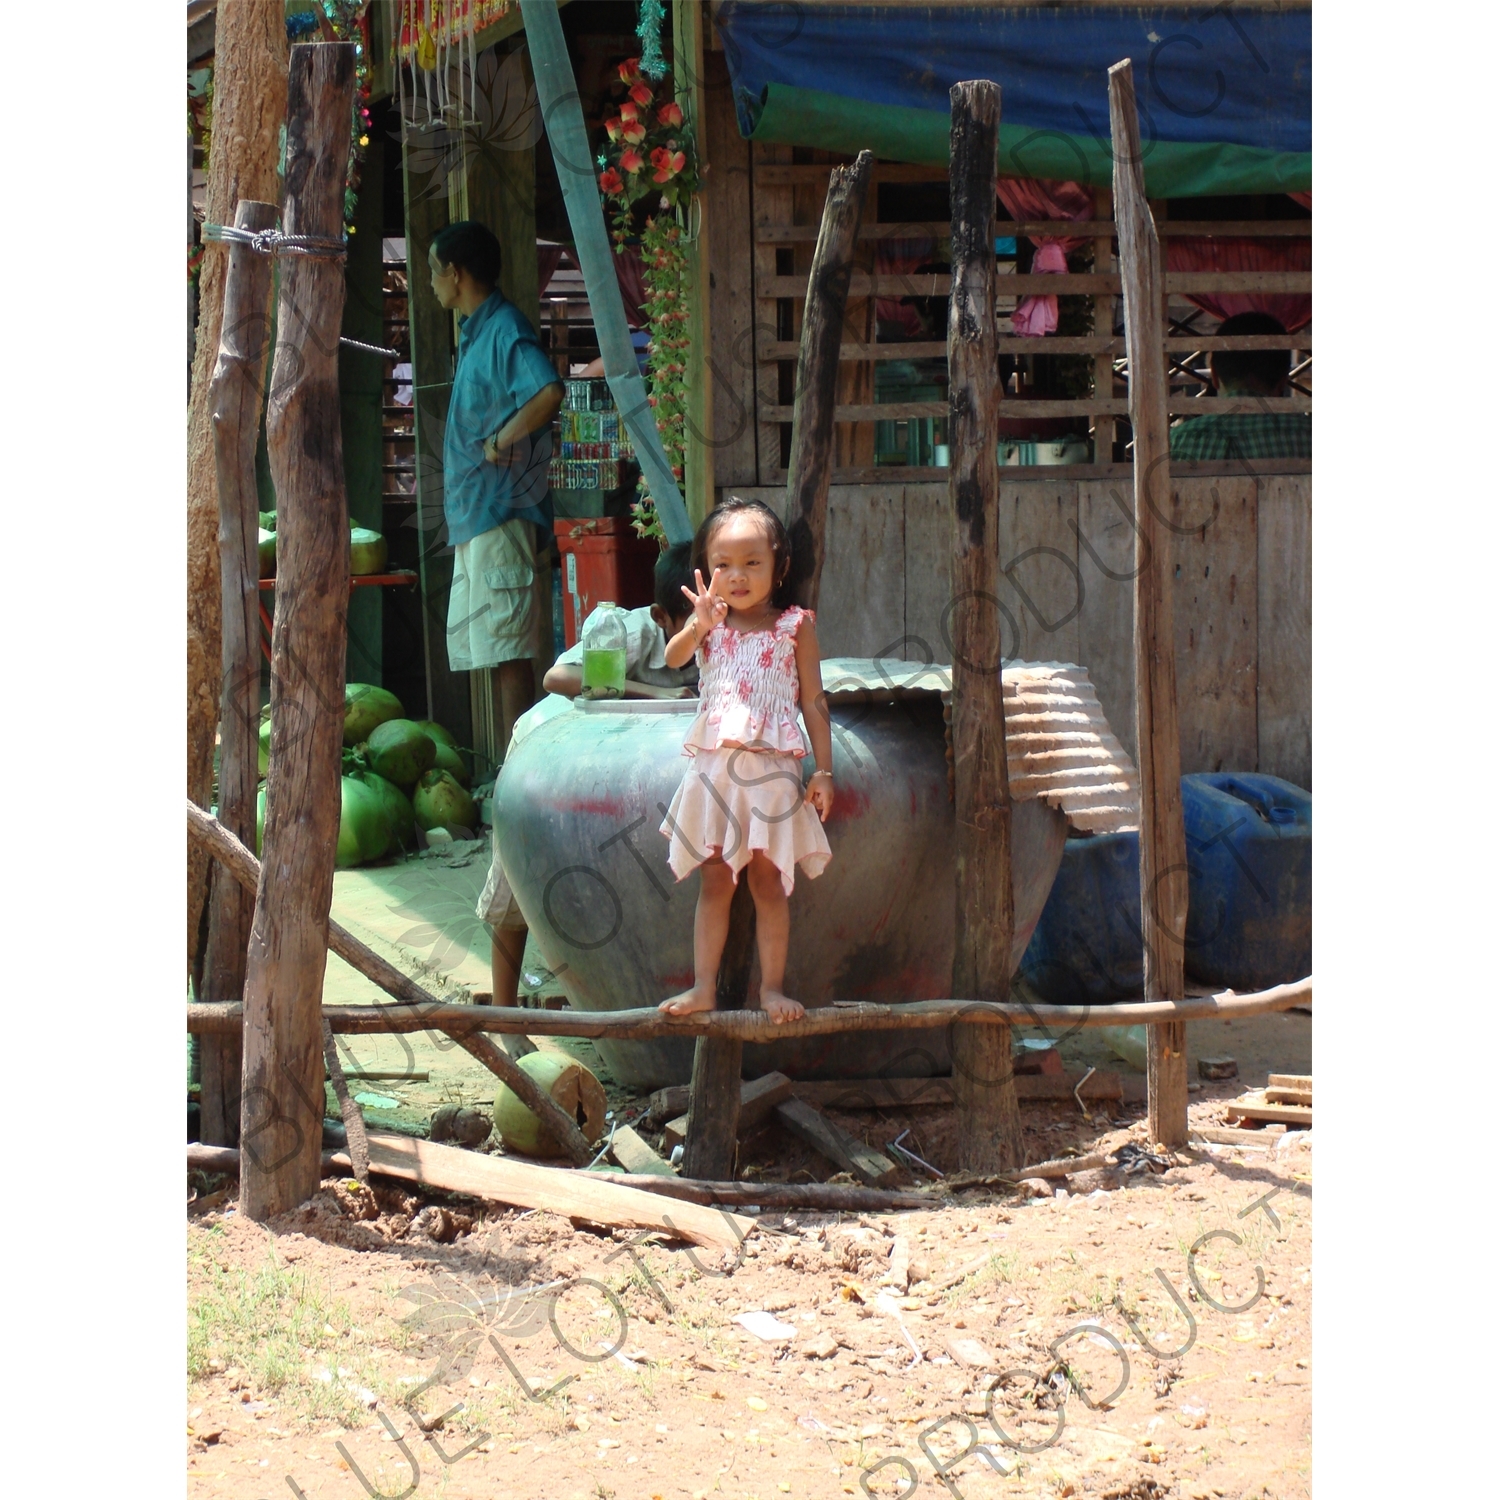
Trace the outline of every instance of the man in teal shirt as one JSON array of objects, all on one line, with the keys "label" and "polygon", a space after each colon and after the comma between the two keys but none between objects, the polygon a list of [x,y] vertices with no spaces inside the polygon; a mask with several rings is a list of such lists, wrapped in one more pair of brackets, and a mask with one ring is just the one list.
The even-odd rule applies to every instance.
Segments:
[{"label": "man in teal shirt", "polygon": [[551,534],[552,511],[546,476],[551,453],[550,424],[562,401],[563,385],[524,314],[497,290],[501,266],[500,244],[483,224],[460,220],[435,235],[429,254],[432,289],[440,305],[461,315],[459,343],[444,441],[444,513],[455,558],[447,630],[450,669],[460,671],[490,670],[494,710],[503,749],[515,721],[536,699],[532,660],[538,653],[537,630],[541,601],[551,580],[537,560]]}]

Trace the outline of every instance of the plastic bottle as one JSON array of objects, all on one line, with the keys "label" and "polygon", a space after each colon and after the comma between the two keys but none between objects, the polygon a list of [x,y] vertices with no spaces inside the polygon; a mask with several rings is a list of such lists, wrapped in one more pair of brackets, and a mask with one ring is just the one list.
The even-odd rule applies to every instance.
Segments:
[{"label": "plastic bottle", "polygon": [[585,621],[582,633],[583,659],[581,695],[587,698],[614,698],[623,696],[626,673],[626,632],[623,614],[612,601],[602,601]]}]

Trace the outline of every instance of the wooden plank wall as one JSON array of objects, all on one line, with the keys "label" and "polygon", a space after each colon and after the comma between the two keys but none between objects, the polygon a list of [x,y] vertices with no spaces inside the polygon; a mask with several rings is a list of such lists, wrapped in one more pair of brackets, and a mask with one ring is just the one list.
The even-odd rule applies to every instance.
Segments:
[{"label": "wooden plank wall", "polygon": [[[1177,591],[1174,599],[1183,771],[1262,770],[1311,789],[1311,475],[1187,477],[1174,482],[1171,524]],[[1000,551],[1004,649],[1007,657],[1077,662],[1087,668],[1112,727],[1131,754],[1135,754],[1132,637],[1134,534],[1128,477],[1091,480],[1009,480],[1002,482]],[[948,496],[943,484],[833,485],[819,630],[824,655],[878,656],[945,663],[951,661]],[[779,488],[736,487],[734,493],[758,497],[784,513],[785,493]]]}]

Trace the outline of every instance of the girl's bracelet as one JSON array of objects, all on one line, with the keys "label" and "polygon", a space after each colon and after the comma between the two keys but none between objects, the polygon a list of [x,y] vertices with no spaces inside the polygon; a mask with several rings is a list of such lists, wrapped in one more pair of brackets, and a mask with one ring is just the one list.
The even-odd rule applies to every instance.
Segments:
[{"label": "girl's bracelet", "polygon": [[821,769],[817,769],[812,774],[812,779],[821,776],[827,777],[832,780],[833,774],[831,770]]}]

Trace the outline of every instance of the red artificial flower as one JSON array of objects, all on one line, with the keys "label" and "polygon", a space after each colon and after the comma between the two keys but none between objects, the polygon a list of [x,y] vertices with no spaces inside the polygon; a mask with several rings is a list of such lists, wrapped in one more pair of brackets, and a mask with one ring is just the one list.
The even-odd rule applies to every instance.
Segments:
[{"label": "red artificial flower", "polygon": [[642,170],[645,165],[644,159],[632,148],[628,147],[620,154],[619,165],[626,173],[635,174]]},{"label": "red artificial flower", "polygon": [[686,163],[685,153],[679,151],[673,152],[664,147],[658,147],[651,154],[651,162],[656,169],[653,180],[659,184],[663,184],[682,171]]},{"label": "red artificial flower", "polygon": [[633,58],[620,63],[618,69],[618,74],[621,81],[628,84],[632,83],[639,78],[639,58]]},{"label": "red artificial flower", "polygon": [[619,117],[614,117],[605,121],[605,129],[611,141],[618,141],[625,122]]},{"label": "red artificial flower", "polygon": [[670,102],[657,110],[657,117],[659,122],[664,125],[673,127],[682,126],[684,119],[683,113],[677,102]]},{"label": "red artificial flower", "polygon": [[621,131],[622,139],[630,145],[638,145],[644,140],[646,133],[645,125],[638,121],[632,121],[624,124]]},{"label": "red artificial flower", "polygon": [[623,192],[625,184],[618,172],[611,168],[601,174],[599,180],[600,187],[606,194],[617,195]]},{"label": "red artificial flower", "polygon": [[643,79],[634,83],[629,92],[630,97],[638,106],[647,107],[652,103],[654,97],[652,88]]}]

